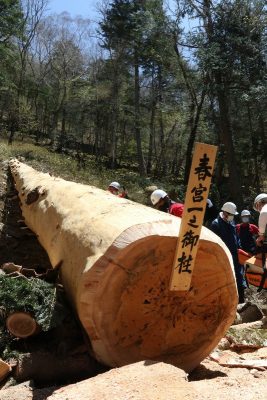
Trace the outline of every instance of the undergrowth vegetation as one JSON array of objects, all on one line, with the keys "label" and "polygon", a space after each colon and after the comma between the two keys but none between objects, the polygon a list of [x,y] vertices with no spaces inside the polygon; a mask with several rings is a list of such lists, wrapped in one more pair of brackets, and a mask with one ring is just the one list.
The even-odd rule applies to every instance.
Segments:
[{"label": "undergrowth vegetation", "polygon": [[57,298],[55,285],[46,282],[40,279],[34,278],[28,279],[23,276],[18,276],[0,275],[0,321],[4,326],[4,322],[7,316],[13,312],[23,312],[30,313],[41,327],[43,331],[47,331],[60,323],[64,314],[62,306],[59,310],[56,307],[56,300]]},{"label": "undergrowth vegetation", "polygon": [[3,140],[0,144],[0,158],[2,161],[12,158],[17,158],[21,161],[26,163],[39,171],[57,176],[67,180],[94,186],[105,190],[111,181],[117,181],[127,189],[130,199],[145,204],[149,204],[148,197],[145,188],[149,186],[154,185],[168,192],[173,193],[173,197],[183,200],[184,196],[184,186],[176,184],[172,181],[167,179],[163,182],[149,177],[140,177],[139,173],[125,168],[121,168],[114,170],[109,169],[96,161],[95,157],[85,154],[83,157],[83,166],[81,166],[75,158],[75,154],[69,155],[53,152],[47,148],[38,146],[31,143],[14,141],[12,145],[7,145]]}]

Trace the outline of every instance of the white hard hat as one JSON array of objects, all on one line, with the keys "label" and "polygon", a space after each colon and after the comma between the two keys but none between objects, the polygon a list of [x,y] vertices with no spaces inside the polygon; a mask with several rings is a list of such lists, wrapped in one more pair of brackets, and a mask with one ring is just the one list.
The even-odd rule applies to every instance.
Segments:
[{"label": "white hard hat", "polygon": [[221,210],[233,215],[237,215],[238,214],[236,205],[234,203],[230,202],[225,202],[227,203],[224,203],[221,209]]},{"label": "white hard hat", "polygon": [[159,202],[159,200],[167,196],[167,193],[165,191],[158,189],[154,191],[153,191],[150,197],[152,204],[155,205]]},{"label": "white hard hat", "polygon": [[112,187],[118,190],[120,189],[120,184],[117,182],[111,182],[109,185],[109,187]]},{"label": "white hard hat", "polygon": [[262,202],[262,200],[266,200],[267,203],[267,195],[266,193],[262,193],[257,196],[256,197],[254,201],[254,205],[253,207],[255,211],[257,211],[256,207],[255,207],[257,203]]},{"label": "white hard hat", "polygon": [[241,213],[241,217],[244,216],[251,216],[251,214],[249,210],[243,210]]}]

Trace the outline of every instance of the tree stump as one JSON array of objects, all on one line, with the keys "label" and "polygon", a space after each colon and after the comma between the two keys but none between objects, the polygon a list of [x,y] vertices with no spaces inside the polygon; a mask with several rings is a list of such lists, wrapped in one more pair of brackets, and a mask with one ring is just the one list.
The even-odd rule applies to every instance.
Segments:
[{"label": "tree stump", "polygon": [[110,366],[120,366],[146,359],[158,360],[170,363],[189,371],[196,367],[216,346],[234,320],[237,302],[237,294],[231,254],[219,237],[206,228],[202,227],[197,258],[193,273],[191,287],[188,292],[169,291],[169,284],[181,218],[170,215],[116,196],[94,187],[70,182],[37,171],[23,163],[13,160],[10,165],[21,202],[22,213],[29,228],[36,233],[40,242],[47,252],[53,268],[61,264],[61,275],[65,290],[77,313],[82,324],[90,339],[92,354],[101,362]]},{"label": "tree stump", "polygon": [[39,329],[40,329],[37,323],[33,317],[29,314],[24,312],[15,312],[11,314],[7,318],[6,322],[6,326],[10,333],[14,336],[18,338],[27,338],[36,334]]}]

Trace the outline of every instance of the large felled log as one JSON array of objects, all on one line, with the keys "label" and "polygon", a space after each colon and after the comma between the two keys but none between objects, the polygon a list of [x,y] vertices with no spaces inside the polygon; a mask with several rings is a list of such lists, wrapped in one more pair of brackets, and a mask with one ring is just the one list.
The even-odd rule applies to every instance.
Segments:
[{"label": "large felled log", "polygon": [[120,198],[94,187],[73,183],[39,172],[24,164],[14,160],[10,164],[22,205],[22,211],[29,228],[36,233],[40,242],[46,250],[53,266],[61,265],[62,277],[65,289],[77,312],[81,322],[90,339],[93,353],[98,360],[110,366],[119,366],[145,359],[154,359],[172,363],[188,371],[193,369],[215,347],[234,319],[237,302],[237,295],[232,263],[229,251],[218,237],[206,228],[202,229],[197,259],[194,270],[191,289],[187,292],[169,291],[169,284],[180,219],[145,206]]}]

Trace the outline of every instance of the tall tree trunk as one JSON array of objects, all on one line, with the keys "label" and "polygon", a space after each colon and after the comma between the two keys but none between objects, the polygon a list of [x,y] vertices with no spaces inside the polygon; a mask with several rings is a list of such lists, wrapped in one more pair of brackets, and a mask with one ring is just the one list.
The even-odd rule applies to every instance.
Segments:
[{"label": "tall tree trunk", "polygon": [[153,148],[155,136],[155,120],[156,110],[157,100],[156,96],[155,79],[155,68],[153,65],[151,76],[151,102],[150,106],[151,112],[150,116],[149,133],[149,142],[147,160],[147,173],[150,173],[152,168],[152,162]]},{"label": "tall tree trunk", "polygon": [[187,145],[186,154],[186,158],[184,176],[184,183],[187,183],[190,171],[192,157],[192,153],[197,131],[199,121],[203,105],[204,100],[206,95],[206,85],[202,91],[200,101],[198,101],[197,95],[195,90],[190,80],[183,60],[181,57],[179,49],[177,43],[177,38],[174,33],[174,49],[178,59],[179,66],[181,70],[188,92],[191,102],[190,115],[189,122],[190,130],[189,137]]},{"label": "tall tree trunk", "polygon": [[186,155],[186,159],[184,175],[184,183],[186,184],[188,180],[190,172],[192,157],[193,147],[195,142],[197,130],[201,113],[203,104],[206,94],[206,90],[205,87],[202,91],[200,102],[196,105],[192,104],[191,115],[190,121],[191,120],[192,121],[191,126],[191,130],[189,135],[189,139],[187,145]]},{"label": "tall tree trunk", "polygon": [[267,154],[266,137],[266,133],[264,121],[263,116],[263,111],[262,111],[259,117],[259,135],[261,139],[262,146],[261,147],[261,153],[263,160],[265,164],[265,171],[267,168]]},{"label": "tall tree trunk", "polygon": [[10,123],[10,131],[8,139],[8,145],[12,145],[14,139],[15,133],[17,129],[17,121],[16,116],[13,115],[11,118]]},{"label": "tall tree trunk", "polygon": [[153,144],[155,133],[155,120],[156,104],[156,100],[153,98],[151,106],[150,124],[149,137],[149,144],[147,162],[147,172],[150,173],[152,168],[152,160],[153,148]]},{"label": "tall tree trunk", "polygon": [[159,106],[158,117],[159,128],[160,140],[160,156],[158,159],[158,165],[157,169],[160,174],[164,176],[166,174],[166,170],[165,143],[165,135],[163,119],[162,110],[163,97],[162,94],[162,78],[161,67],[159,67],[158,70],[158,92],[159,90],[158,97]]},{"label": "tall tree trunk", "polygon": [[229,192],[233,201],[238,205],[242,205],[243,202],[242,197],[241,184],[242,186],[242,178],[239,171],[233,141],[233,137],[231,125],[230,120],[228,103],[229,101],[228,91],[223,83],[221,77],[219,73],[217,73],[216,76],[217,94],[219,110],[219,122],[220,126],[221,142],[224,144],[227,164],[229,171]]},{"label": "tall tree trunk", "polygon": [[118,94],[119,90],[118,85],[119,85],[118,74],[118,70],[115,64],[114,72],[112,90],[112,108],[111,121],[112,119],[111,126],[111,155],[110,166],[113,170],[116,166],[117,162],[117,135],[118,113]]},{"label": "tall tree trunk", "polygon": [[[237,205],[241,205],[243,203],[242,199],[241,182],[240,175],[237,164],[233,140],[233,135],[230,121],[229,108],[228,104],[230,100],[229,89],[225,83],[223,73],[214,69],[211,73],[211,80],[213,84],[216,98],[217,96],[219,112],[219,123],[221,142],[225,147],[226,160],[229,168],[229,191],[231,198]],[[211,0],[203,0],[203,13],[204,11],[203,20],[207,36],[208,42],[213,44],[214,38],[214,28],[211,11],[212,4]]]},{"label": "tall tree trunk", "polygon": [[135,136],[137,148],[137,153],[139,165],[139,171],[141,176],[146,176],[147,172],[146,171],[146,167],[142,149],[141,133],[140,124],[140,83],[138,55],[138,51],[139,50],[135,49],[134,60],[134,69],[135,91],[135,116],[134,120],[135,130]]},{"label": "tall tree trunk", "polygon": [[258,155],[258,141],[256,137],[253,133],[252,121],[251,114],[250,106],[248,105],[247,107],[249,124],[250,140],[251,138],[252,153],[254,168],[254,184],[258,192],[260,189],[260,181],[259,174]]}]

